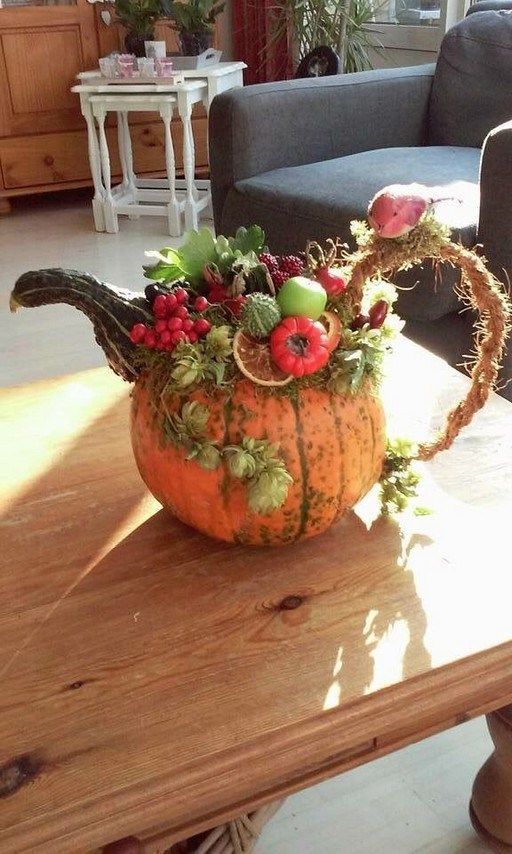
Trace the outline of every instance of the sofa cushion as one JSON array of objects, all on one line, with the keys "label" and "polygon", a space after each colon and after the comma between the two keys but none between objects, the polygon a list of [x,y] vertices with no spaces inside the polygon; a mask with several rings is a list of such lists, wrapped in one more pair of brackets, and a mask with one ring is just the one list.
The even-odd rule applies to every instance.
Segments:
[{"label": "sofa cushion", "polygon": [[[308,165],[279,169],[238,182],[228,195],[222,217],[222,233],[231,233],[240,225],[258,223],[264,228],[270,249],[284,253],[303,249],[308,239],[322,240],[337,236],[353,245],[348,225],[351,219],[365,219],[369,199],[386,184],[419,182],[434,187],[442,186],[442,193],[464,197],[460,203],[443,203],[438,206],[438,215],[454,229],[454,236],[470,247],[476,242],[476,226],[478,218],[478,177],[480,154],[478,149],[454,147],[422,147],[379,149]],[[418,282],[420,286],[413,291],[401,292],[399,309],[404,315],[424,319],[436,318],[456,309],[459,304],[452,288],[458,281],[458,272],[445,266],[441,283],[434,284],[431,264],[425,269],[417,268],[396,278],[397,283],[407,286]]]},{"label": "sofa cushion", "polygon": [[481,147],[486,136],[494,127],[512,118],[512,12],[498,11],[485,11],[472,14],[449,30],[443,39],[436,68],[431,96],[428,125],[428,139],[430,144]]}]

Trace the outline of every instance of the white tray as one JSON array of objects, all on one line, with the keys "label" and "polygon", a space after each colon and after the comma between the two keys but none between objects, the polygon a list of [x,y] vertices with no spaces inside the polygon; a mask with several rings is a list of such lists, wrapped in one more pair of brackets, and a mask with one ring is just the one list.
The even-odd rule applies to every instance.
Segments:
[{"label": "white tray", "polygon": [[223,52],[212,48],[209,48],[201,54],[196,56],[184,56],[180,54],[173,53],[169,54],[177,70],[195,70],[212,67],[219,64]]},{"label": "white tray", "polygon": [[157,86],[164,85],[174,85],[185,82],[183,73],[177,73],[167,77],[148,77],[140,76],[139,72],[135,72],[133,77],[120,77],[112,78],[103,76],[99,74],[93,77],[87,78],[87,85],[153,85]]}]

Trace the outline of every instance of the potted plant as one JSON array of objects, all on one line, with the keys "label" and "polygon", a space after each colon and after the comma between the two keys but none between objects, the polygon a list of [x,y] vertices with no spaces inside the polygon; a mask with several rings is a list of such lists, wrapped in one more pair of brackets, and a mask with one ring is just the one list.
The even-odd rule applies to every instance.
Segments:
[{"label": "potted plant", "polygon": [[171,27],[176,31],[181,52],[186,56],[195,56],[199,55],[212,46],[214,25],[215,19],[224,10],[225,2],[217,2],[217,0],[188,0],[188,2],[178,2],[178,0],[162,0],[162,9],[165,17],[172,21]]},{"label": "potted plant", "polygon": [[145,54],[144,41],[150,41],[154,39],[154,27],[156,22],[162,15],[162,10],[160,0],[115,0],[115,8],[118,22],[126,28],[125,45],[127,52],[142,58]]},{"label": "potted plant", "polygon": [[366,0],[304,0],[298,4],[295,0],[283,0],[279,7],[279,13],[273,19],[273,39],[271,44],[283,37],[289,38],[293,47],[296,65],[308,54],[320,45],[328,46],[336,52],[340,59],[341,71],[345,73],[367,70],[372,68],[372,53],[380,53],[382,46],[376,36],[376,31],[369,26],[376,21],[376,15],[382,7],[382,2],[372,2]]}]

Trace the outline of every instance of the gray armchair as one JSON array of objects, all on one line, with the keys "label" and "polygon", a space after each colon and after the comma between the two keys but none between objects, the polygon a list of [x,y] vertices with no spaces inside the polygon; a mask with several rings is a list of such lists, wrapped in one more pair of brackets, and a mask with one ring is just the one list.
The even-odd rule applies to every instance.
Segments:
[{"label": "gray armchair", "polygon": [[[210,159],[216,231],[231,234],[237,227],[257,222],[265,229],[271,250],[289,253],[303,248],[307,239],[321,240],[337,235],[350,242],[349,221],[365,217],[369,199],[385,184],[417,182],[443,188],[460,202],[438,206],[440,216],[453,228],[454,236],[469,247],[481,242],[494,273],[503,280],[512,269],[512,13],[491,11],[472,14],[445,35],[436,67],[429,65],[258,85],[225,93],[214,100],[210,114]],[[447,266],[436,283],[430,265],[397,278],[399,285],[419,284],[399,296],[399,310],[407,319],[406,333],[455,364],[470,350],[471,319],[458,314],[460,307],[454,292],[459,273]],[[508,355],[507,378],[512,375],[512,360]],[[503,392],[512,399],[511,385]]]}]

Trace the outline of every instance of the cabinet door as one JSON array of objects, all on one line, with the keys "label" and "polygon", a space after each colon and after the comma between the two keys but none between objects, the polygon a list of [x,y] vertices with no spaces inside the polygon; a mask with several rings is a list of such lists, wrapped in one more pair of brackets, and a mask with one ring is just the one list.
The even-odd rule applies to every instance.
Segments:
[{"label": "cabinet door", "polygon": [[42,133],[80,128],[82,124],[78,98],[69,91],[79,71],[97,67],[98,49],[94,9],[86,0],[56,0],[33,0],[38,5],[30,5],[31,0],[5,0],[0,8],[0,137]]}]

